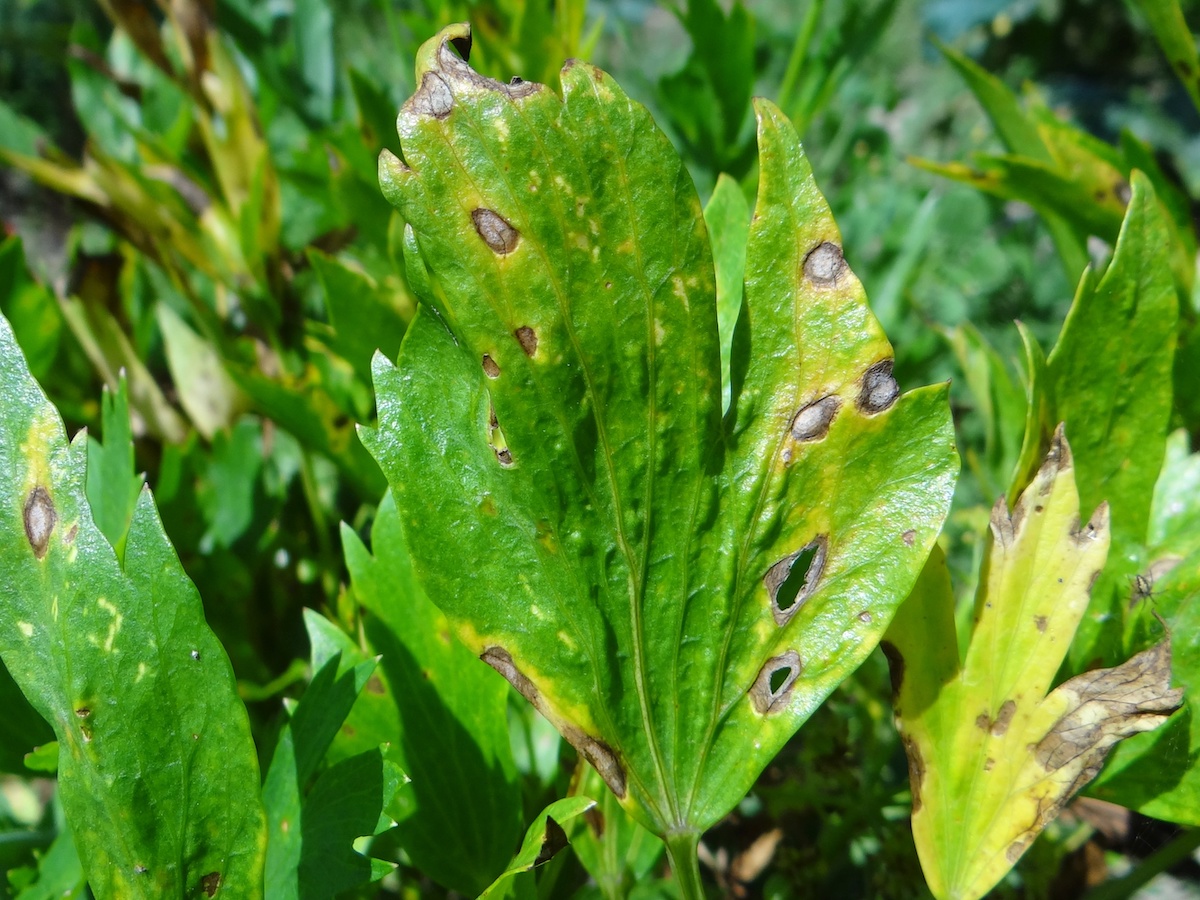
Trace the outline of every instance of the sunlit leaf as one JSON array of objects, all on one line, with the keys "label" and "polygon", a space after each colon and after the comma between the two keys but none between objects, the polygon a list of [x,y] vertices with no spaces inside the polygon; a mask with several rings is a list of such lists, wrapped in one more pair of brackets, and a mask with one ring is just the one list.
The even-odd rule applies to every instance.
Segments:
[{"label": "sunlit leaf", "polygon": [[450,46],[469,34],[458,25],[424,46],[418,58],[418,89],[398,118],[404,161],[383,154],[382,187],[412,227],[409,282],[426,303],[409,329],[396,367],[377,355],[374,370],[381,425],[362,434],[392,485],[416,576],[467,646],[508,679],[594,765],[629,812],[668,840],[677,863],[693,853],[698,836],[738,802],[770,759],[837,684],[865,659],[917,575],[946,512],[956,467],[944,386],[902,394],[892,375],[892,352],[842,254],[839,235],[790,124],[769,102],[758,104],[761,180],[747,252],[745,294],[731,353],[732,401],[723,421],[714,268],[698,199],[681,161],[647,115],[601,70],[576,62],[563,69],[563,99],[542,84],[499,84],[476,75]]},{"label": "sunlit leaf", "polygon": [[246,713],[236,694],[232,670],[223,649],[205,623],[200,600],[164,534],[149,490],[142,492],[134,509],[121,561],[94,522],[85,493],[87,445],[83,436],[68,444],[60,418],[29,375],[6,321],[0,319],[0,597],[0,653],[17,684],[54,730],[60,747],[59,794],[91,885],[98,898],[184,896],[221,887],[231,895],[252,895],[261,889],[265,826],[258,791],[258,767]]},{"label": "sunlit leaf", "polygon": [[954,599],[943,557],[936,553],[888,632],[885,648],[891,665],[897,717],[909,762],[913,796],[913,834],[929,886],[936,897],[970,900],[984,896],[1017,861],[1070,798],[1099,772],[1107,752],[1122,738],[1158,727],[1180,704],[1181,691],[1171,688],[1171,649],[1167,639],[1115,668],[1091,670],[1049,690],[1088,604],[1088,591],[1106,561],[1109,542],[1109,508],[1104,504],[1082,525],[1071,450],[1060,428],[1040,471],[1010,513],[1001,498],[991,517],[992,543],[975,603],[974,626],[965,659],[959,664],[953,619]]}]

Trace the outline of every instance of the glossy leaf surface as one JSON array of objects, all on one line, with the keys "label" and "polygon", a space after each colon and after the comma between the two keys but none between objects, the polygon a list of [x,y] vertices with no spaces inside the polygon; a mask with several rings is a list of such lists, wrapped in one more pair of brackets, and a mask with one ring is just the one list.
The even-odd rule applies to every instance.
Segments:
[{"label": "glossy leaf surface", "polygon": [[380,164],[383,189],[410,224],[409,281],[425,303],[406,337],[397,367],[377,355],[374,372],[381,425],[362,436],[392,484],[416,575],[468,647],[510,680],[596,768],[628,810],[660,835],[697,835],[735,805],[785,741],[869,652],[917,575],[946,512],[957,466],[943,386],[901,394],[892,374],[892,352],[843,256],[838,233],[789,122],[769,103],[758,104],[761,183],[747,250],[744,299],[731,351],[731,407],[723,421],[713,262],[699,202],[679,158],[650,119],[604,72],[575,62],[562,70],[563,99],[542,84],[501,85],[475,74],[450,46],[468,37],[458,25],[425,45],[418,59],[418,89],[398,118],[404,163],[385,152]]},{"label": "glossy leaf surface", "polygon": [[984,896],[1017,861],[1068,800],[1098,773],[1108,752],[1120,738],[1156,728],[1179,706],[1181,691],[1170,688],[1170,644],[1166,640],[1113,669],[1096,669],[1049,690],[1088,604],[1088,591],[1104,564],[1109,546],[1109,509],[1104,504],[1082,525],[1071,451],[1060,428],[1040,471],[1010,513],[1001,498],[990,519],[993,538],[975,606],[974,627],[965,659],[959,666],[949,577],[940,551],[930,560],[915,591],[892,624],[884,647],[891,665],[897,717],[908,757],[913,796],[913,833],[929,886],[936,897],[970,900]]},{"label": "glossy leaf surface", "polygon": [[252,896],[261,890],[265,824],[258,794],[258,767],[245,710],[236,694],[232,670],[222,648],[205,623],[200,600],[164,534],[149,490],[143,490],[134,508],[121,562],[93,520],[85,492],[88,439],[82,434],[68,445],[59,416],[30,376],[6,321],[0,319],[0,592],[0,653],[17,684],[53,729],[60,745],[59,795],[96,897],[235,896]]}]

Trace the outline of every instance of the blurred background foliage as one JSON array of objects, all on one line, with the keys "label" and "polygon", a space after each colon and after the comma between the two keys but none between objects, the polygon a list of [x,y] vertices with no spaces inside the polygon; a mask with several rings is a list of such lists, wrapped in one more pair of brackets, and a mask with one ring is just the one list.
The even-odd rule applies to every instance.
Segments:
[{"label": "blurred background foliage", "polygon": [[[300,693],[311,672],[303,609],[321,610],[364,650],[375,645],[344,559],[339,524],[368,537],[385,483],[353,431],[374,416],[368,364],[376,347],[394,357],[415,304],[401,264],[403,224],[379,194],[375,160],[383,146],[398,152],[394,115],[411,92],[415,49],[444,24],[469,19],[475,35],[471,64],[488,75],[554,82],[562,60],[576,55],[599,64],[648,107],[682,152],[705,201],[722,172],[734,177],[752,201],[756,177],[751,95],[772,97],[796,123],[843,234],[846,253],[895,347],[902,386],[950,379],[964,467],[946,542],[957,586],[969,597],[991,502],[1005,490],[1020,448],[1025,405],[1017,318],[1044,348],[1053,345],[1083,266],[1106,261],[1124,210],[1119,188],[1134,165],[1150,173],[1179,233],[1176,276],[1182,311],[1175,424],[1200,437],[1200,364],[1194,332],[1195,198],[1200,195],[1200,117],[1138,6],[1098,0],[676,0],[0,0],[0,307],[68,427],[101,430],[101,392],[127,373],[138,467],[154,489],[167,530],[205,602],[209,621],[229,652],[266,761],[280,725],[279,697]],[[885,664],[874,657],[801,731],[738,812],[705,839],[705,860],[714,882],[734,897],[924,896],[908,824],[907,767],[891,724]],[[1173,827],[1085,806],[1068,811],[999,890],[1001,896],[1072,897],[1165,843]],[[34,883],[35,852],[49,845],[61,824],[45,787],[17,756],[0,799],[0,895]],[[526,817],[568,790],[574,762],[553,733],[515,702],[509,716]],[[644,849],[582,895],[624,896],[621,877],[652,878],[658,854]],[[393,847],[400,874],[384,882],[383,894],[446,893]],[[579,861],[559,856],[553,881],[562,897],[586,882]],[[5,728],[40,736],[45,726],[24,708]],[[1194,31],[1200,4],[1183,4]],[[1110,194],[1086,193],[1106,177]]]}]

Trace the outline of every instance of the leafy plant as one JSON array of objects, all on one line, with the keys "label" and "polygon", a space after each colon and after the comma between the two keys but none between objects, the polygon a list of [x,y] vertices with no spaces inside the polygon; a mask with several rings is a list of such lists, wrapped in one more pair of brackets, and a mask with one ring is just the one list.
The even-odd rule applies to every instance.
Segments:
[{"label": "leafy plant", "polygon": [[828,209],[813,185],[794,131],[774,106],[759,103],[761,187],[746,254],[746,287],[733,345],[730,413],[722,420],[715,286],[700,206],[678,159],[650,121],[601,70],[577,63],[563,69],[563,100],[539,84],[505,85],[477,76],[451,47],[470,47],[465,25],[431,39],[417,57],[418,88],[398,120],[404,161],[385,153],[380,165],[384,190],[405,216],[408,275],[424,305],[406,336],[398,365],[375,358],[380,427],[362,435],[391,482],[418,578],[447,614],[465,644],[511,682],[593,764],[628,811],[664,839],[688,897],[700,891],[694,856],[699,835],[733,807],[780,746],[872,648],[918,570],[947,509],[955,468],[943,387],[901,395],[891,372],[891,353],[843,257]]}]

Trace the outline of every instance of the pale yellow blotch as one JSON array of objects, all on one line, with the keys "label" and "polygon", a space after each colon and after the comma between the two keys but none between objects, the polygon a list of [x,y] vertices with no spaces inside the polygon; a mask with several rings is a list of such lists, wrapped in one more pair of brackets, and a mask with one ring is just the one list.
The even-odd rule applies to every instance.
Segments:
[{"label": "pale yellow blotch", "polygon": [[683,278],[676,274],[673,278],[673,293],[682,303],[685,309],[689,309],[689,303],[686,289]]},{"label": "pale yellow blotch", "polygon": [[139,662],[137,671],[137,675],[135,679],[135,683],[139,683],[145,676],[148,668],[144,662]]},{"label": "pale yellow blotch", "polygon": [[661,322],[662,321],[656,319],[654,323],[655,335],[655,345],[660,346],[664,343],[665,337],[665,331]]},{"label": "pale yellow blotch", "polygon": [[573,638],[564,631],[560,630],[557,634],[559,641],[569,649],[573,650],[577,649],[577,645]]},{"label": "pale yellow blotch", "polygon": [[503,117],[498,117],[493,120],[494,126],[501,142],[502,143],[506,141],[509,135],[509,130],[507,122]]},{"label": "pale yellow blotch", "polygon": [[534,617],[538,618],[542,618],[543,614],[539,607],[536,604],[531,607],[531,613]]},{"label": "pale yellow blotch", "polygon": [[112,653],[115,638],[121,627],[123,620],[123,616],[115,606],[105,598],[101,597],[97,599],[97,604],[100,608],[109,613],[112,618],[103,647],[106,653]]},{"label": "pale yellow blotch", "polygon": [[26,474],[24,494],[29,494],[37,485],[51,485],[49,463],[53,445],[59,441],[59,424],[52,409],[44,409],[32,423],[26,437],[19,449],[22,456],[29,461],[29,468]]},{"label": "pale yellow blotch", "polygon": [[634,244],[632,239],[627,239],[617,246],[616,250],[620,253],[632,253],[634,250]]},{"label": "pale yellow blotch", "polygon": [[582,233],[577,233],[573,235],[573,241],[577,248],[584,251],[588,251],[590,248],[590,244],[587,235]]},{"label": "pale yellow blotch", "polygon": [[51,610],[52,618],[57,622],[59,614],[58,599],[56,594],[52,600]]},{"label": "pale yellow blotch", "polygon": [[18,622],[17,627],[26,638],[32,637],[34,629],[31,623],[23,622]]}]

